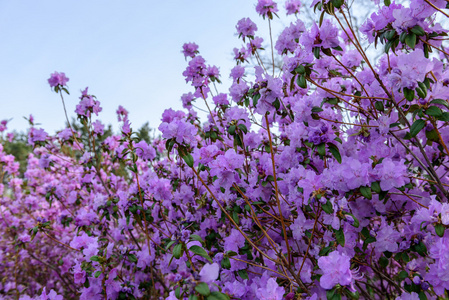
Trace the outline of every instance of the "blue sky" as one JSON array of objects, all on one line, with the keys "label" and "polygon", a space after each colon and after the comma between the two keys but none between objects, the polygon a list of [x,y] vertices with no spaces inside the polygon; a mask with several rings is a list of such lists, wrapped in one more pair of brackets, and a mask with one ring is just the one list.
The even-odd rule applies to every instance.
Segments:
[{"label": "blue sky", "polygon": [[[103,110],[99,118],[106,124],[117,124],[115,111],[120,104],[130,111],[130,119],[135,130],[148,120],[152,128],[157,128],[163,110],[167,108],[181,109],[180,95],[193,90],[185,83],[182,73],[187,63],[180,52],[183,42],[196,42],[200,47],[200,52],[209,64],[219,66],[223,79],[227,79],[230,70],[234,65],[232,58],[232,49],[242,44],[235,35],[235,25],[240,18],[249,17],[259,25],[259,31],[267,32],[267,21],[256,15],[254,9],[256,0],[229,0],[225,1],[203,0],[134,1],[100,0],[49,0],[45,1],[1,0],[0,5],[0,39],[3,45],[0,49],[0,120],[13,118],[9,124],[10,129],[25,130],[28,126],[23,117],[32,114],[37,122],[50,133],[63,128],[65,120],[60,99],[48,86],[47,80],[54,71],[64,72],[70,79],[68,84],[71,95],[65,98],[69,116],[75,116],[73,112],[81,90],[88,86],[90,93],[96,95],[102,104]],[[219,92],[226,92],[228,86],[226,82]]]}]

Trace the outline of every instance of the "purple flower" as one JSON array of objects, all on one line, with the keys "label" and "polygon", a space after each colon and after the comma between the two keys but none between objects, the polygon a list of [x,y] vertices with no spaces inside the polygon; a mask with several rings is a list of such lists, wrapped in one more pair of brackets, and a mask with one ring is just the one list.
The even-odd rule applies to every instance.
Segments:
[{"label": "purple flower", "polygon": [[244,41],[246,37],[254,37],[255,33],[257,30],[257,25],[253,22],[252,22],[250,18],[244,18],[240,20],[239,20],[236,26],[237,32],[243,39]]},{"label": "purple flower", "polygon": [[287,11],[287,15],[296,14],[300,11],[301,4],[300,0],[289,0],[285,3],[285,7]]},{"label": "purple flower", "polygon": [[243,77],[245,73],[245,67],[238,65],[231,70],[230,77],[232,77],[234,82]]},{"label": "purple flower", "polygon": [[144,140],[141,141],[135,145],[136,151],[136,155],[144,160],[151,160],[155,158],[156,156],[156,152],[154,148],[146,143]]},{"label": "purple flower", "polygon": [[199,53],[198,50],[198,45],[194,43],[185,43],[183,46],[183,50],[181,51],[184,55],[187,59],[187,57],[191,57],[191,58],[195,57],[195,55]]},{"label": "purple flower", "polygon": [[217,105],[229,105],[229,101],[227,99],[227,94],[221,93],[216,96],[213,97],[213,102]]},{"label": "purple flower", "polygon": [[56,72],[54,72],[48,80],[48,82],[50,85],[50,87],[55,87],[59,85],[61,86],[65,86],[66,84],[69,80],[70,79],[65,76],[65,73],[61,72],[62,73]]},{"label": "purple flower", "polygon": [[392,227],[393,226],[387,225],[384,221],[383,223],[384,226],[377,232],[376,240],[377,238],[377,240],[374,244],[378,253],[385,252],[383,251],[388,251],[393,253],[397,251],[398,251],[398,246],[397,241],[401,236],[401,234]]},{"label": "purple flower", "polygon": [[48,136],[44,129],[40,128],[40,129],[31,128],[29,135],[28,143],[30,144],[34,144],[36,142],[44,142]]},{"label": "purple flower", "polygon": [[116,112],[118,119],[119,122],[123,120],[125,117],[126,119],[128,115],[128,111],[120,105],[117,110]]},{"label": "purple flower", "polygon": [[256,6],[256,12],[257,12],[264,17],[267,16],[271,19],[272,18],[272,14],[278,12],[277,3],[276,3],[272,0],[258,0],[258,2]]},{"label": "purple flower", "polygon": [[257,299],[262,300],[282,300],[285,292],[284,288],[279,286],[277,283],[275,278],[272,278],[268,279],[267,284],[258,289],[256,293]]},{"label": "purple flower", "polygon": [[192,107],[192,103],[195,99],[194,95],[190,92],[190,93],[183,94],[181,97],[181,100],[184,108],[188,108]]},{"label": "purple flower", "polygon": [[214,264],[205,264],[201,270],[199,274],[201,278],[201,281],[208,283],[210,283],[214,281],[218,278],[219,274],[219,270],[220,268],[218,264],[216,263],[212,263]]},{"label": "purple flower", "polygon": [[230,235],[224,239],[224,247],[225,251],[233,251],[238,253],[238,249],[244,247],[245,243],[245,239],[241,233],[237,230],[236,229],[232,229]]},{"label": "purple flower", "polygon": [[337,284],[344,286],[350,285],[352,281],[352,274],[350,268],[350,258],[345,253],[341,254],[337,251],[333,251],[327,256],[323,256],[318,259],[318,265],[323,272],[323,275],[320,279],[320,286],[325,289],[331,289]]}]

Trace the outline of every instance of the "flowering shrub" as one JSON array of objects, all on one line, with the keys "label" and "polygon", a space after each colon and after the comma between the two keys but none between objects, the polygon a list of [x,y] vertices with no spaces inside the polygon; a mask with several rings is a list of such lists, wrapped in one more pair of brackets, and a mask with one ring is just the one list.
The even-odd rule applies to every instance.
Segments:
[{"label": "flowering shrub", "polygon": [[[231,72],[232,83],[228,94],[218,94],[213,87],[221,82],[218,67],[207,65],[195,43],[184,44],[182,51],[189,62],[184,77],[193,87],[193,92],[182,96],[184,111],[165,110],[159,129],[163,136],[148,143],[132,131],[127,111],[121,106],[116,112],[123,132],[103,139],[104,126],[96,117],[102,110],[100,102],[85,89],[75,112],[88,134],[83,136],[71,126],[52,136],[40,128],[30,127],[28,143],[33,146],[25,173],[19,173],[19,163],[0,146],[1,185],[0,220],[0,298],[5,299],[270,299],[442,299],[449,296],[449,206],[448,202],[449,140],[449,74],[446,68],[447,56],[443,45],[447,30],[435,21],[437,15],[445,15],[445,0],[414,0],[406,5],[384,0],[360,28],[365,40],[360,39],[351,25],[349,3],[342,0],[314,0],[311,7],[321,15],[318,23],[308,27],[299,19],[285,28],[270,48],[283,58],[282,73],[275,75],[274,53],[270,67],[261,58],[263,39],[257,35],[257,25],[247,17],[239,21],[235,29],[245,46],[234,50],[236,65]],[[259,0],[255,10],[269,23],[280,14],[280,5],[272,0]],[[68,91],[66,74],[55,72],[48,81],[53,90],[62,97]],[[203,101],[208,107],[208,120],[201,124],[193,103]],[[301,2],[289,0],[286,4],[287,13],[299,15]],[[365,43],[373,43],[380,56],[375,61],[365,51]],[[258,63],[253,69],[247,62],[252,57]],[[1,132],[6,131],[6,122],[2,122]]]}]

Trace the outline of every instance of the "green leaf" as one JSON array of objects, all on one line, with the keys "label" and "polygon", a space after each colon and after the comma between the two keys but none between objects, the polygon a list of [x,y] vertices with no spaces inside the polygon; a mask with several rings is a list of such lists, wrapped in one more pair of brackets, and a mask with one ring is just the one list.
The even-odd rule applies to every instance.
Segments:
[{"label": "green leaf", "polygon": [[208,286],[209,285],[203,282],[200,282],[195,288],[196,291],[200,294],[204,296],[206,296],[210,295],[210,290]]},{"label": "green leaf", "polygon": [[230,269],[231,267],[230,259],[228,257],[224,257],[221,262],[221,266],[225,269]]},{"label": "green leaf", "polygon": [[183,250],[182,244],[177,244],[173,249],[173,256],[177,259],[178,259],[182,256]]},{"label": "green leaf", "polygon": [[383,267],[385,268],[387,267],[389,263],[389,259],[384,256],[381,256],[379,260],[379,264]]},{"label": "green leaf", "polygon": [[405,271],[401,271],[398,275],[399,280],[401,281],[407,278],[408,278],[408,273]]},{"label": "green leaf", "polygon": [[93,256],[89,259],[92,261],[100,262],[98,261],[100,261],[100,257],[98,256]]},{"label": "green leaf", "polygon": [[410,133],[411,137],[414,137],[425,127],[426,123],[424,120],[420,119],[418,119],[411,125],[410,129]]},{"label": "green leaf", "polygon": [[384,105],[382,101],[377,101],[374,106],[375,106],[375,108],[379,111],[384,111]]},{"label": "green leaf", "polygon": [[425,35],[425,31],[424,30],[421,26],[417,25],[415,25],[410,31],[415,34],[419,36],[423,36]]},{"label": "green leaf", "polygon": [[391,4],[391,0],[384,0],[384,4],[385,6],[389,6]]},{"label": "green leaf", "polygon": [[335,8],[340,8],[344,3],[344,1],[342,0],[332,0],[332,4],[333,4]]},{"label": "green leaf", "polygon": [[326,203],[321,205],[322,208],[325,213],[329,214],[333,214],[333,208],[332,204],[328,199]]},{"label": "green leaf", "polygon": [[336,239],[339,244],[343,247],[345,246],[345,238],[344,233],[342,228],[338,229],[340,230],[335,230]]},{"label": "green leaf", "polygon": [[189,167],[193,167],[194,161],[194,160],[191,154],[188,154],[183,157],[183,158],[185,162]]},{"label": "green leaf", "polygon": [[293,70],[298,74],[302,74],[301,75],[305,73],[306,71],[305,67],[303,65],[299,65],[298,67]]},{"label": "green leaf", "polygon": [[190,252],[191,251],[195,254],[201,256],[205,258],[211,263],[213,262],[209,255],[207,253],[202,247],[195,245],[194,245],[189,248]]},{"label": "green leaf", "polygon": [[238,127],[240,130],[246,134],[248,131],[247,127],[243,124],[239,124]]},{"label": "green leaf", "polygon": [[425,257],[427,253],[427,248],[425,244],[421,241],[420,242],[420,243],[416,245],[415,246],[415,251],[423,257]]},{"label": "green leaf", "polygon": [[366,198],[370,200],[372,199],[372,195],[371,188],[366,186],[361,186],[359,190],[360,190],[361,194]]},{"label": "green leaf", "polygon": [[314,47],[313,49],[313,53],[316,59],[319,59],[320,57],[320,47]]},{"label": "green leaf", "polygon": [[194,234],[193,233],[190,237],[191,240],[193,241],[197,241],[203,244],[204,242],[202,238],[198,235]]},{"label": "green leaf", "polygon": [[445,226],[442,224],[438,223],[434,225],[435,231],[436,234],[440,237],[442,237],[444,234],[445,230]]},{"label": "green leaf", "polygon": [[403,91],[404,96],[408,101],[412,101],[414,99],[415,95],[415,91],[411,89],[409,89],[405,87],[404,87],[402,91]]},{"label": "green leaf", "polygon": [[307,88],[307,83],[306,79],[304,75],[300,75],[299,77],[298,75],[297,82],[298,86],[302,88]]},{"label": "green leaf", "polygon": [[97,278],[101,275],[102,271],[96,271],[94,275],[95,278]]},{"label": "green leaf", "polygon": [[412,49],[414,49],[416,44],[416,35],[413,33],[408,34],[405,38],[405,43]]},{"label": "green leaf", "polygon": [[327,143],[329,150],[331,153],[340,164],[341,164],[342,160],[338,147],[331,143]]},{"label": "green leaf", "polygon": [[439,117],[443,114],[442,113],[441,109],[435,106],[430,106],[429,108],[425,110],[425,113],[430,116]]},{"label": "green leaf", "polygon": [[316,148],[316,149],[319,155],[324,156],[326,153],[326,145],[323,143],[319,144]]},{"label": "green leaf", "polygon": [[431,101],[428,103],[433,104],[439,104],[444,106],[448,108],[449,108],[449,103],[446,101],[442,99],[435,99]]},{"label": "green leaf", "polygon": [[427,94],[427,90],[424,90],[419,87],[416,87],[415,89],[419,98],[424,99],[426,98]]},{"label": "green leaf", "polygon": [[439,118],[438,116],[438,120],[446,122],[449,122],[449,112],[444,112]]},{"label": "green leaf", "polygon": [[238,271],[239,276],[243,279],[249,279],[247,271],[244,269]]},{"label": "green leaf", "polygon": [[311,113],[315,113],[323,111],[323,109],[317,106],[316,106],[314,107],[313,107],[311,111],[313,112]]},{"label": "green leaf", "polygon": [[226,295],[226,294],[216,291],[212,292],[211,293],[209,296],[207,296],[206,300],[230,300],[229,296]]},{"label": "green leaf", "polygon": [[229,134],[234,135],[235,133],[236,127],[235,125],[231,125],[228,129],[229,130],[227,130]]},{"label": "green leaf", "polygon": [[137,257],[135,257],[137,256],[133,254],[129,254],[128,257],[128,258],[130,262],[134,262],[134,263],[138,261]]}]

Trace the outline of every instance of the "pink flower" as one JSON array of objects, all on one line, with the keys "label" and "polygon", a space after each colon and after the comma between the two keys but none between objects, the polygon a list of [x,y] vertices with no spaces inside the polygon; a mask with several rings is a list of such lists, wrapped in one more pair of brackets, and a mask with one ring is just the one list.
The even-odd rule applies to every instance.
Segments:
[{"label": "pink flower", "polygon": [[67,85],[66,84],[69,80],[70,79],[65,76],[65,73],[61,72],[62,73],[56,72],[54,72],[48,80],[48,82],[50,85],[50,87],[55,87],[59,85],[63,86]]},{"label": "pink flower", "polygon": [[201,278],[201,281],[208,283],[215,281],[218,277],[219,273],[219,265],[216,263],[212,263],[214,264],[208,264],[204,265],[202,269],[199,274]]},{"label": "pink flower", "polygon": [[345,254],[341,254],[337,251],[333,251],[327,256],[320,257],[318,260],[318,265],[323,272],[323,275],[320,279],[320,284],[322,288],[327,289],[331,289],[337,284],[344,286],[351,284],[352,280],[352,274],[350,268],[350,258]]}]

